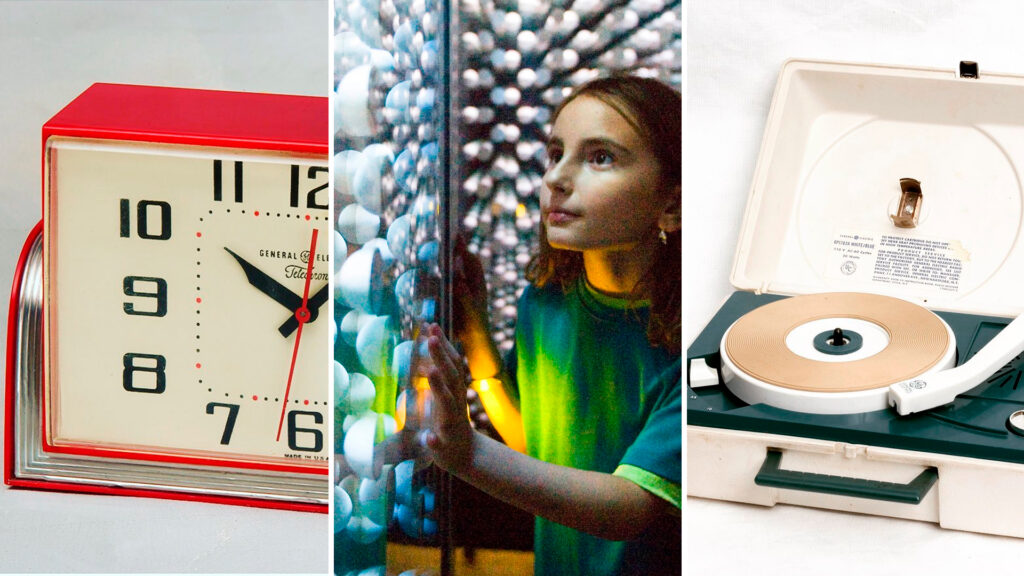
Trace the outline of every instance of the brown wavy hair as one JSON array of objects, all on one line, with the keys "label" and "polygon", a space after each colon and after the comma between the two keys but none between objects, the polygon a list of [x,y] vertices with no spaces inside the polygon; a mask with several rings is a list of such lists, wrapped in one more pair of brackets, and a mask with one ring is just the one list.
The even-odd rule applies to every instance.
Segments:
[{"label": "brown wavy hair", "polygon": [[[639,132],[655,155],[661,171],[662,188],[673,191],[681,187],[681,96],[677,91],[657,80],[632,76],[611,76],[590,81],[580,86],[556,108],[551,118],[552,125],[567,104],[583,95],[597,99],[616,110]],[[649,298],[651,303],[646,335],[651,345],[681,354],[681,231],[667,233],[667,244],[658,243],[653,263],[632,292],[635,299]],[[582,253],[552,248],[547,240],[546,225],[541,222],[539,249],[527,267],[526,278],[539,288],[556,281],[567,292],[578,280],[584,272]]]}]

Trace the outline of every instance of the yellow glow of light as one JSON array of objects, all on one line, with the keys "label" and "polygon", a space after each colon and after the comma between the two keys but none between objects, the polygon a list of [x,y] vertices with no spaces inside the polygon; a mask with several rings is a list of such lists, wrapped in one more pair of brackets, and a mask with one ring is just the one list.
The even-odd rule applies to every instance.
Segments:
[{"label": "yellow glow of light", "polygon": [[398,399],[395,413],[396,433],[404,429],[406,417],[406,398],[404,390],[398,397]]},{"label": "yellow glow of light", "polygon": [[509,447],[521,452],[525,452],[525,438],[522,426],[521,418],[517,410],[513,407],[502,386],[492,386],[489,378],[472,381],[472,387],[478,394],[482,405],[495,428]]},{"label": "yellow glow of light", "polygon": [[516,218],[523,218],[527,213],[527,207],[521,203],[517,205],[515,215],[516,213]]}]

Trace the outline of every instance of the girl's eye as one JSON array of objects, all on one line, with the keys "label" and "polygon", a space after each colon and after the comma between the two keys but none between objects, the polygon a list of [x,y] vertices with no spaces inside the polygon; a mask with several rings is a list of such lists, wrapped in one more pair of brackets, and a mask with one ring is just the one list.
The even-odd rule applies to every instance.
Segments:
[{"label": "girl's eye", "polygon": [[612,164],[614,161],[614,157],[609,153],[603,150],[599,150],[592,153],[590,158],[590,162],[600,166],[606,166]]},{"label": "girl's eye", "polygon": [[561,150],[549,148],[547,154],[547,158],[549,166],[556,163],[560,160],[562,156],[562,152]]}]

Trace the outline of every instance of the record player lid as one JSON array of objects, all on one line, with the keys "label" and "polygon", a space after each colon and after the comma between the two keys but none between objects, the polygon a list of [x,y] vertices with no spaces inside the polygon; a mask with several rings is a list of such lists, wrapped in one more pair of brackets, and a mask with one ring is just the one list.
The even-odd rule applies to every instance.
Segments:
[{"label": "record player lid", "polygon": [[[861,291],[900,297],[933,309],[1014,317],[1024,311],[1024,240],[1021,236],[1024,208],[1024,76],[980,72],[976,79],[958,75],[956,70],[798,60],[786,61],[778,79],[738,241],[731,279],[738,289],[791,295],[827,291]],[[914,227],[897,226],[917,219]]]}]

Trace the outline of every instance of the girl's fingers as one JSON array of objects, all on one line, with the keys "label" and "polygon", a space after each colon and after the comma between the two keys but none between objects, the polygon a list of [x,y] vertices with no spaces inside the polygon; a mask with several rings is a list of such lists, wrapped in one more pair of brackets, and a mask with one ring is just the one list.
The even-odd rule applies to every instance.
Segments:
[{"label": "girl's fingers", "polygon": [[461,405],[459,399],[459,386],[458,373],[445,351],[442,340],[433,335],[429,335],[428,346],[433,364],[427,373],[436,402],[443,403],[445,409],[449,412],[456,413]]},{"label": "girl's fingers", "polygon": [[453,397],[448,379],[440,368],[435,365],[429,368],[427,372],[427,376],[433,398],[436,403],[441,404],[445,410],[450,411],[453,401]]},{"label": "girl's fingers", "polygon": [[438,342],[438,346],[435,361],[444,372],[449,381],[449,386],[452,393],[457,395],[462,386],[462,376],[458,366],[461,364],[461,359],[451,346],[445,339],[441,338]]},{"label": "girl's fingers", "polygon": [[431,356],[435,363],[444,373],[449,380],[449,387],[453,393],[459,388],[462,383],[459,367],[461,363],[461,357],[452,345],[444,336],[435,324],[430,330],[430,347]]}]

